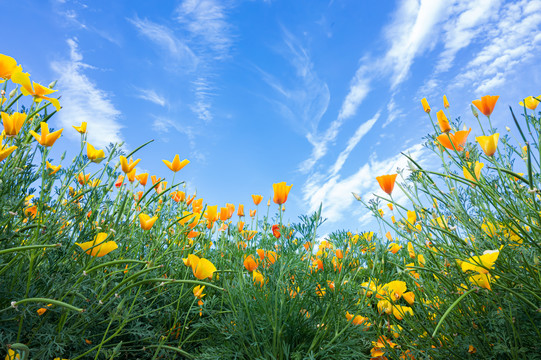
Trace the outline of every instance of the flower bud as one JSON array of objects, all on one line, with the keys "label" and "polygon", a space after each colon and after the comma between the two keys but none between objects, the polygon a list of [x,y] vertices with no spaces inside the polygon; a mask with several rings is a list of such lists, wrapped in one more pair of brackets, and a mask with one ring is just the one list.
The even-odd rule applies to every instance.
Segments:
[{"label": "flower bud", "polygon": [[476,108],[472,105],[471,104],[471,109],[473,114],[477,119],[478,117],[478,113]]},{"label": "flower bud", "polygon": [[511,130],[507,125],[505,128],[508,132],[511,131]]},{"label": "flower bud", "polygon": [[5,96],[6,93],[5,90],[2,89],[0,92],[0,96],[3,96],[1,97]]},{"label": "flower bud", "polygon": [[13,89],[9,94],[9,96],[10,98],[15,96],[16,94],[16,89]]},{"label": "flower bud", "polygon": [[52,82],[48,85],[49,88],[52,89],[56,86],[57,80],[56,80]]}]

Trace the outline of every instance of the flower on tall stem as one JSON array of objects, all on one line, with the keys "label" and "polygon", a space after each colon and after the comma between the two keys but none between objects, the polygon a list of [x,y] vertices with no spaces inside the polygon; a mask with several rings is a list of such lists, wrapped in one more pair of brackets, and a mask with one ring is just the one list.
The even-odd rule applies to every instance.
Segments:
[{"label": "flower on tall stem", "polygon": [[273,185],[274,195],[273,199],[274,203],[281,205],[285,203],[287,201],[288,195],[293,185],[287,185],[286,182],[281,182],[279,183],[274,183]]},{"label": "flower on tall stem", "polygon": [[497,148],[499,137],[499,133],[495,133],[495,134],[488,136],[482,136],[476,137],[477,142],[479,143],[484,152],[487,156],[493,156],[495,153]]},{"label": "flower on tall stem", "polygon": [[13,82],[21,85],[21,91],[24,96],[30,95],[34,97],[34,100],[37,104],[43,100],[47,100],[59,111],[61,107],[58,99],[45,96],[57,91],[41,85],[37,83],[30,81],[30,75],[21,71],[18,71],[12,74],[11,79]]},{"label": "flower on tall stem", "polygon": [[4,112],[1,112],[1,117],[4,128],[5,134],[7,136],[17,136],[20,131],[27,117],[28,116],[24,113],[15,112],[10,115]]},{"label": "flower on tall stem", "polygon": [[483,96],[479,101],[479,99],[472,101],[472,104],[476,106],[479,111],[488,117],[491,115],[494,109],[496,103],[499,97],[500,96],[495,96],[485,95],[487,96]]},{"label": "flower on tall stem", "polygon": [[41,131],[41,135],[37,134],[35,131],[31,130],[29,132],[38,142],[41,145],[47,147],[51,147],[61,135],[63,129],[58,130],[52,133],[49,132],[49,128],[47,123],[43,122],[40,123]]},{"label": "flower on tall stem", "polygon": [[471,130],[471,128],[468,130],[464,130],[458,131],[454,134],[450,133],[443,134],[438,136],[437,140],[441,145],[450,150],[456,149],[458,151],[464,151],[464,145],[466,144],[467,138]]},{"label": "flower on tall stem", "polygon": [[378,182],[382,190],[388,194],[391,195],[392,192],[394,188],[395,181],[398,174],[393,174],[389,175],[384,175],[376,177],[376,179]]}]

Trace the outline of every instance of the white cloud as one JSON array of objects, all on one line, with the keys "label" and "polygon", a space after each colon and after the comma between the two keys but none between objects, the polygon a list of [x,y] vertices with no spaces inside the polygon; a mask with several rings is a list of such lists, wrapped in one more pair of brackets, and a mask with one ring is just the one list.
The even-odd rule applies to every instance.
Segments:
[{"label": "white cloud", "polygon": [[386,28],[385,33],[387,39],[390,44],[390,48],[385,57],[384,62],[392,68],[392,77],[391,88],[394,89],[406,79],[409,73],[410,68],[416,56],[421,54],[426,50],[431,49],[436,45],[436,40],[439,35],[436,25],[445,17],[445,14],[452,2],[449,0],[442,0],[438,1],[430,0],[406,0],[402,4],[394,16],[394,20],[391,25]]},{"label": "white cloud", "polygon": [[227,56],[232,43],[230,31],[230,26],[226,20],[225,10],[220,2],[212,0],[184,0],[176,9],[176,19],[179,23],[184,24],[189,32],[200,44],[209,48],[213,53],[214,58],[221,59]]},{"label": "white cloud", "polygon": [[177,38],[171,29],[163,25],[155,23],[149,20],[136,17],[132,19],[128,19],[137,29],[139,33],[153,42],[167,54],[173,62],[171,61],[167,61],[169,71],[170,70],[193,71],[197,67],[199,60],[190,47],[187,46],[186,43]]},{"label": "white cloud", "polygon": [[366,74],[368,68],[362,65],[357,71],[351,82],[349,91],[342,104],[338,117],[332,122],[327,130],[320,137],[315,130],[307,134],[307,138],[313,147],[310,157],[302,162],[299,167],[299,170],[306,173],[312,169],[319,159],[326,155],[328,148],[328,144],[334,140],[337,136],[340,128],[345,120],[355,115],[357,110],[361,103],[370,91],[369,80]]},{"label": "white cloud", "polygon": [[[344,121],[356,115],[358,109],[371,90],[371,84],[377,77],[388,76],[390,80],[391,90],[395,90],[406,79],[415,58],[433,47],[436,42],[432,40],[438,36],[436,26],[441,20],[452,0],[435,1],[431,0],[405,0],[394,14],[392,22],[386,26],[383,32],[388,43],[388,49],[384,56],[371,59],[365,56],[351,81],[349,91],[344,100],[337,117],[323,134],[309,133],[306,137],[313,147],[311,155],[299,165],[300,172],[309,172],[320,159],[326,155],[329,144],[335,140]],[[402,114],[398,111],[393,111],[389,116],[384,125],[385,126]],[[393,91],[389,106],[390,110],[396,110]]]},{"label": "white cloud", "polygon": [[72,125],[78,125],[82,122],[87,122],[88,141],[97,147],[104,147],[112,143],[122,142],[120,131],[122,127],[119,122],[120,113],[111,102],[109,94],[98,88],[82,71],[92,67],[82,62],[83,58],[78,50],[77,39],[70,39],[66,41],[70,48],[70,60],[50,63],[52,68],[59,76],[58,87],[62,95],[60,101],[62,108],[58,114],[59,121],[66,130],[64,134],[76,139],[78,134],[74,131],[70,131]]},{"label": "white cloud", "polygon": [[346,147],[339,155],[335,163],[331,169],[331,176],[335,175],[340,171],[351,152],[365,135],[369,132],[381,115],[379,111],[374,117],[368,120],[359,126],[354,135],[350,138]]},{"label": "white cloud", "polygon": [[541,47],[541,39],[538,35],[541,29],[541,0],[523,0],[512,3],[508,3],[503,6],[497,17],[497,21],[490,24],[490,31],[484,35],[482,40],[485,45],[476,53],[453,83],[453,87],[472,87],[477,95],[482,95],[505,84],[518,65],[526,62],[538,54]]},{"label": "white cloud", "polygon": [[[358,193],[365,202],[372,198],[374,193],[384,195],[379,186],[375,178],[380,175],[392,173],[396,172],[396,168],[406,169],[407,165],[407,158],[400,154],[396,155],[380,160],[373,154],[368,162],[362,165],[357,172],[343,179],[338,175],[327,177],[318,174],[314,174],[309,177],[303,188],[303,199],[308,203],[309,208],[308,212],[316,211],[321,203],[323,204],[322,217],[327,218],[330,223],[341,221],[346,214],[352,214],[356,213],[355,208],[351,206],[357,203],[351,192]],[[419,143],[405,150],[412,158],[421,160],[417,161],[422,165],[429,161],[428,150]],[[404,195],[401,195],[399,191],[395,191],[393,195],[398,202],[402,202]],[[359,220],[367,221],[370,217],[362,219],[361,213],[359,215]]]},{"label": "white cloud", "polygon": [[155,90],[151,89],[146,89],[136,88],[137,94],[135,95],[136,97],[153,103],[163,107],[167,105],[167,103],[164,97],[158,94]]},{"label": "white cloud", "polygon": [[307,134],[314,134],[317,130],[318,124],[326,111],[330,100],[330,93],[327,84],[320,78],[315,70],[308,51],[290,32],[283,28],[283,34],[284,48],[280,49],[283,57],[289,61],[290,65],[294,68],[296,77],[287,84],[279,80],[274,76],[260,69],[258,69],[262,76],[263,80],[277,92],[281,97],[280,101],[274,102],[285,117],[292,121],[293,126],[296,131]]},{"label": "white cloud", "polygon": [[435,71],[437,73],[446,71],[450,69],[458,52],[463,49],[469,46],[475,38],[486,31],[484,25],[492,19],[499,11],[501,0],[481,0],[477,1],[465,0],[461,0],[449,11],[454,14],[445,23],[443,27],[445,33],[443,37],[444,51],[440,54]]}]

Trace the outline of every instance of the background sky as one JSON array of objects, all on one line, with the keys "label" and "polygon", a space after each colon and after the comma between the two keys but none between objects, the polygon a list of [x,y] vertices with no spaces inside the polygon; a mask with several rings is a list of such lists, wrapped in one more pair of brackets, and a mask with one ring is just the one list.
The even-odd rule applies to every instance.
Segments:
[{"label": "background sky", "polygon": [[45,85],[56,79],[62,110],[49,122],[53,128],[66,128],[54,151],[79,149],[80,136],[71,126],[88,121],[88,141],[99,149],[121,140],[128,151],[154,138],[154,142],[136,154],[141,160],[138,169],[171,179],[171,173],[161,161],[177,154],[192,161],[174,179],[186,181],[189,193],[194,191],[210,205],[245,204],[247,213],[252,206],[251,193],[272,197],[272,183],[284,181],[293,186],[286,204],[286,218],[296,222],[300,214],[311,214],[323,203],[324,233],[339,229],[355,231],[369,230],[374,226],[366,209],[351,196],[353,191],[368,200],[374,193],[383,195],[374,177],[406,168],[406,160],[399,152],[407,152],[427,167],[438,167],[422,144],[433,129],[419,101],[426,96],[434,114],[443,107],[442,96],[446,94],[451,104],[451,114],[473,128],[469,141],[480,135],[470,109],[471,101],[485,95],[501,95],[491,119],[496,128],[513,127],[508,105],[521,114],[519,103],[524,97],[541,94],[541,0],[406,0],[402,1],[314,0],[197,0],[165,1],[1,0],[3,32],[0,53],[14,57],[32,76],[32,80]]}]

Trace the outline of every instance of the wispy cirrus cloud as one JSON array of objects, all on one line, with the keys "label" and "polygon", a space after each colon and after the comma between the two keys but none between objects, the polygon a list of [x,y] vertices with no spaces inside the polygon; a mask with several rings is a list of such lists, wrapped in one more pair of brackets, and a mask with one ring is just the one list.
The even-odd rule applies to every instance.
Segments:
[{"label": "wispy cirrus cloud", "polygon": [[319,123],[326,111],[330,100],[330,93],[327,84],[320,78],[315,70],[308,51],[295,36],[282,26],[283,38],[283,46],[278,51],[289,63],[294,70],[294,77],[287,80],[281,79],[258,68],[263,80],[279,94],[279,100],[273,102],[285,118],[290,120],[294,129],[299,133],[306,134],[309,139],[311,134],[315,134]]},{"label": "wispy cirrus cloud", "polygon": [[156,91],[152,89],[148,89],[136,88],[136,92],[135,96],[138,98],[148,101],[163,107],[167,106],[167,102],[165,98],[161,95],[159,95]]},{"label": "wispy cirrus cloud", "polygon": [[[83,63],[83,58],[78,48],[77,39],[67,39],[70,50],[70,60],[51,62],[52,69],[59,75],[58,87],[62,94],[61,102],[62,108],[58,114],[58,118],[63,127],[69,128],[73,125],[78,125],[82,122],[87,122],[88,136],[88,141],[96,146],[102,147],[122,141],[121,132],[122,126],[119,121],[121,114],[115,107],[110,99],[110,95],[96,86],[83,72],[87,69],[93,69],[90,65]],[[75,132],[67,131],[63,133],[76,139]]]},{"label": "wispy cirrus cloud", "polygon": [[163,64],[168,70],[175,71],[189,72],[195,70],[199,62],[198,58],[187,44],[176,36],[174,32],[167,26],[153,22],[147,19],[141,19],[137,16],[127,20],[136,27],[140,34],[148,39],[167,55],[168,60]]},{"label": "wispy cirrus cloud", "polygon": [[387,49],[383,55],[373,57],[365,56],[361,59],[361,63],[350,83],[349,90],[343,102],[337,117],[322,134],[309,133],[307,137],[313,147],[311,155],[299,165],[300,171],[306,173],[310,171],[318,161],[326,155],[329,149],[329,145],[336,139],[344,122],[356,115],[358,109],[372,89],[374,81],[383,78],[389,83],[391,94],[389,104],[389,115],[383,126],[387,125],[399,117],[401,113],[396,104],[394,97],[398,87],[407,77],[415,58],[432,48],[435,43],[431,39],[438,34],[436,27],[441,22],[448,7],[452,2],[451,0],[436,1],[426,0],[405,0],[393,14],[391,23],[385,26],[382,33],[387,45]]},{"label": "wispy cirrus cloud", "polygon": [[[310,212],[316,211],[322,203],[322,217],[327,218],[330,223],[335,223],[341,220],[346,216],[351,217],[356,217],[362,226],[371,220],[372,216],[366,217],[366,209],[361,205],[357,208],[351,208],[356,201],[351,192],[358,193],[365,202],[370,200],[376,194],[384,195],[374,177],[382,174],[395,173],[397,169],[407,169],[407,158],[399,154],[379,160],[374,152],[368,162],[359,167],[355,174],[342,178],[339,174],[327,178],[320,176],[311,176],[303,188],[303,198],[308,204]],[[412,158],[419,159],[421,165],[429,161],[428,152],[420,143],[404,150],[404,152],[409,153]],[[401,203],[405,200],[405,196],[397,193],[394,200]]]},{"label": "wispy cirrus cloud", "polygon": [[484,40],[485,44],[466,65],[463,72],[457,76],[454,82],[455,87],[469,86],[474,88],[477,95],[483,94],[506,83],[516,67],[532,59],[541,49],[541,0],[523,0],[503,5],[496,21],[492,22],[488,34],[489,41]]},{"label": "wispy cirrus cloud", "polygon": [[212,57],[220,60],[228,56],[230,48],[233,43],[231,32],[231,26],[226,20],[226,9],[221,2],[213,0],[183,0],[177,7],[175,11],[177,22],[184,25],[191,37],[193,42],[198,44],[198,48],[202,51],[208,53],[210,52]]}]

